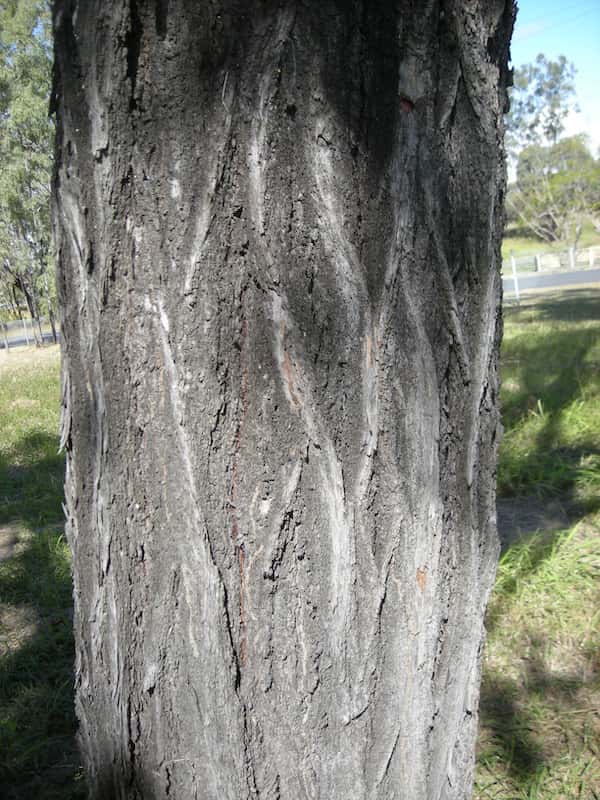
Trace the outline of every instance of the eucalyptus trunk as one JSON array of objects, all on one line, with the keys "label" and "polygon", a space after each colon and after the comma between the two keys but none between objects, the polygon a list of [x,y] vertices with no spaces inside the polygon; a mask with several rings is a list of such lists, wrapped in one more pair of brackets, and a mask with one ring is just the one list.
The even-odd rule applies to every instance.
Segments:
[{"label": "eucalyptus trunk", "polygon": [[472,785],[484,614],[496,567],[495,470],[499,434],[497,357],[500,334],[500,245],[504,183],[502,139],[508,43],[514,14],[511,0],[244,2],[58,0],[55,4],[57,144],[54,195],[63,357],[63,442],[67,452],[66,506],[74,569],[77,708],[84,761],[93,798],[351,800],[467,798]]}]

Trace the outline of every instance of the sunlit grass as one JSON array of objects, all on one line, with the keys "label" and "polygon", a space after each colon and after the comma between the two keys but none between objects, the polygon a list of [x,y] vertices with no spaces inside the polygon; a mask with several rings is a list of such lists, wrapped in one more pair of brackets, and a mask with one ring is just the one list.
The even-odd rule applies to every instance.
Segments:
[{"label": "sunlit grass", "polygon": [[475,800],[567,800],[600,798],[600,435],[600,292],[575,291],[539,299],[519,308],[505,309],[505,334],[502,355],[504,437],[499,462],[499,492],[507,503],[511,497],[522,506],[541,506],[558,497],[574,521],[573,527],[559,534],[544,532],[511,544],[503,555],[487,618],[488,640],[485,656]]},{"label": "sunlit grass", "polygon": [[539,534],[508,549],[500,563],[497,582],[488,613],[488,640],[485,658],[481,708],[481,725],[475,799],[516,800],[565,800],[594,797],[592,790],[600,788],[600,514],[587,518],[573,529],[553,538]]},{"label": "sunlit grass", "polygon": [[502,391],[503,420],[505,428],[499,467],[498,482],[500,495],[533,494],[544,496],[560,494],[571,503],[589,507],[600,495],[600,299],[597,292],[576,292],[563,297],[557,296],[519,308],[511,307],[505,311],[505,335],[503,348]]},{"label": "sunlit grass", "polygon": [[57,346],[42,349],[26,348],[0,353],[0,523],[21,520],[36,528],[61,519],[63,458],[58,453],[58,415],[60,394],[58,374],[59,354]]}]

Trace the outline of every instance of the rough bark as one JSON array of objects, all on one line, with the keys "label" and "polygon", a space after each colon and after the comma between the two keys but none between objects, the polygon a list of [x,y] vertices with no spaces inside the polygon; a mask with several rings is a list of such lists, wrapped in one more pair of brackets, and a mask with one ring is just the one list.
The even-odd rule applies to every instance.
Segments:
[{"label": "rough bark", "polygon": [[64,387],[63,442],[67,452],[66,509],[74,561],[77,695],[81,743],[93,798],[355,800],[467,798],[471,790],[484,613],[498,557],[494,485],[498,437],[497,360],[500,331],[500,233],[504,178],[502,128],[508,42],[514,13],[510,0],[250,2],[60,0],[55,3],[57,144],[54,209],[58,254]]}]

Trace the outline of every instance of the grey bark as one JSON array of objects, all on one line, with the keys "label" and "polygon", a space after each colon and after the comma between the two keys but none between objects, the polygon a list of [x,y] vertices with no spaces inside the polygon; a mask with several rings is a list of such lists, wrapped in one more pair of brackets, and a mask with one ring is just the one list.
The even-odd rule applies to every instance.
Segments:
[{"label": "grey bark", "polygon": [[77,698],[81,745],[93,798],[355,800],[467,798],[472,784],[484,613],[498,560],[494,485],[499,426],[497,358],[500,333],[500,241],[504,175],[501,129],[513,4],[507,0],[258,2],[135,2],[58,0],[55,5],[57,146],[54,198],[63,356],[63,442],[67,452],[66,507],[74,562]]}]

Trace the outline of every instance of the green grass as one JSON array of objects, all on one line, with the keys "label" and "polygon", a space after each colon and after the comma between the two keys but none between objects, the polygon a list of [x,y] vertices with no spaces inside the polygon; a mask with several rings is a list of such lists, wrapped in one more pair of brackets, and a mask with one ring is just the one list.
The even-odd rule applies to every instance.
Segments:
[{"label": "green grass", "polygon": [[600,515],[593,516],[566,532],[550,538],[541,534],[513,545],[503,556],[487,620],[488,632],[481,700],[481,718],[475,799],[514,800],[565,800],[600,797]]},{"label": "green grass", "polygon": [[0,544],[14,548],[13,556],[0,562],[0,796],[9,800],[57,800],[83,797],[83,785],[74,740],[76,724],[73,708],[73,646],[71,612],[71,583],[69,553],[62,534],[62,505],[63,457],[58,455],[59,359],[57,347],[37,351],[31,347],[0,354]]},{"label": "green grass", "polygon": [[76,724],[73,708],[73,642],[71,626],[71,582],[68,550],[62,537],[53,531],[21,535],[21,544],[16,555],[0,565],[0,596],[2,600],[2,624],[0,630],[4,646],[0,669],[0,786],[5,786],[3,798],[74,798],[79,796],[77,780],[80,770],[73,738]]},{"label": "green grass", "polygon": [[545,497],[560,495],[573,509],[592,511],[598,508],[600,497],[600,297],[598,292],[579,290],[557,295],[545,296],[543,300],[505,309],[505,331],[502,355],[502,393],[503,421],[505,429],[498,472],[499,495],[527,494]]},{"label": "green grass", "polygon": [[558,533],[544,532],[510,543],[502,558],[487,618],[488,638],[484,664],[475,800],[563,800],[600,798],[600,292],[576,290],[530,300],[520,307],[505,307],[505,333],[502,354],[502,403],[505,432],[500,454],[498,490],[503,502],[533,513],[558,498],[572,521],[570,529]]},{"label": "green grass", "polygon": [[59,455],[57,438],[59,398],[58,369],[58,348],[54,347],[37,351],[33,348],[21,348],[8,353],[0,352],[0,414],[2,428],[0,434],[0,523],[21,520],[30,527],[36,528],[61,519],[63,468],[63,457]]},{"label": "green grass", "polygon": [[[505,233],[502,244],[502,257],[505,262],[510,258],[511,254],[516,257],[525,256],[533,256],[540,253],[558,252],[567,250],[569,246],[566,242],[549,243],[539,239],[531,233],[518,228],[509,228]],[[589,221],[583,224],[582,233],[578,244],[578,248],[586,248],[591,246],[600,245],[600,235]]]},{"label": "green grass", "polygon": [[[504,552],[488,614],[488,641],[484,665],[475,800],[563,800],[600,798],[600,586],[600,293],[580,290],[547,296],[505,309],[502,400],[505,431],[499,466],[499,490],[504,502],[540,509],[558,497],[567,510],[570,528],[559,533],[542,532],[510,544]],[[74,743],[75,721],[72,708],[73,644],[71,632],[69,554],[61,533],[62,459],[58,454],[58,355],[55,347],[36,352],[33,348],[0,355],[0,532],[14,531],[19,543],[13,555],[0,566],[0,797],[15,800],[62,798],[72,800],[85,796]]]}]

